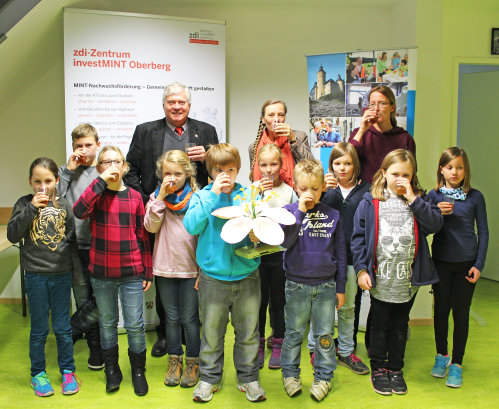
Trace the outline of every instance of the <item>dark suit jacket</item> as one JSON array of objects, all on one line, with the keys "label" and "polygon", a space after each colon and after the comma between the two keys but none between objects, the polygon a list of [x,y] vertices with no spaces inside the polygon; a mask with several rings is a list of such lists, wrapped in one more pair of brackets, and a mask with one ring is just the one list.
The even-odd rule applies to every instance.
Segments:
[{"label": "dark suit jacket", "polygon": [[[136,127],[126,159],[130,166],[130,171],[125,175],[124,180],[126,185],[140,192],[145,203],[149,200],[149,196],[156,188],[159,180],[156,175],[156,162],[163,153],[164,140],[166,128],[166,118],[141,124]],[[188,118],[187,129],[189,136],[189,142],[204,146],[208,151],[209,145],[218,144],[218,137],[215,128],[207,123]],[[208,173],[204,162],[195,161],[197,172],[196,181],[202,187],[206,186],[208,182]]]}]

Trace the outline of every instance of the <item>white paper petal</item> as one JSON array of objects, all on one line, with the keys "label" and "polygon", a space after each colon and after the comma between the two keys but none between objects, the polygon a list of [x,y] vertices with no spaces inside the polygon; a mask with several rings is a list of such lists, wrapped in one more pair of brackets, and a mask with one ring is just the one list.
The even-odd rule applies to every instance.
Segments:
[{"label": "white paper petal", "polygon": [[211,213],[213,216],[225,219],[232,219],[238,217],[240,217],[244,215],[244,213],[243,209],[239,206],[228,206],[226,207],[218,208]]},{"label": "white paper petal", "polygon": [[267,208],[261,212],[260,216],[264,216],[269,218],[278,223],[287,225],[291,225],[296,223],[296,219],[294,215],[286,209],[282,208]]},{"label": "white paper petal", "polygon": [[280,245],[284,240],[284,233],[279,224],[266,217],[257,217],[251,221],[252,228],[254,233],[261,242],[271,245]]},{"label": "white paper petal", "polygon": [[252,228],[251,221],[250,217],[236,217],[226,222],[223,227],[221,233],[221,238],[228,243],[233,244],[237,243],[244,239],[248,235]]}]

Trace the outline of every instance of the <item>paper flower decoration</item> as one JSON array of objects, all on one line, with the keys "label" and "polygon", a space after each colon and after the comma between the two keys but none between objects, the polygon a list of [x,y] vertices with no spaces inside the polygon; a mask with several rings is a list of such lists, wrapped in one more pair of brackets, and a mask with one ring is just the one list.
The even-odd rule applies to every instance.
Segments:
[{"label": "paper flower decoration", "polygon": [[290,225],[296,223],[296,219],[294,215],[285,209],[281,208],[270,208],[267,202],[271,197],[277,195],[271,192],[271,195],[264,199],[260,199],[260,187],[256,185],[251,185],[251,200],[246,202],[246,194],[242,197],[237,195],[234,200],[244,201],[238,206],[232,206],[224,207],[214,210],[211,214],[219,218],[230,219],[223,227],[221,233],[221,238],[228,243],[233,244],[237,243],[244,239],[252,230],[257,238],[262,242],[271,245],[280,245],[284,240],[284,233],[279,224]]}]

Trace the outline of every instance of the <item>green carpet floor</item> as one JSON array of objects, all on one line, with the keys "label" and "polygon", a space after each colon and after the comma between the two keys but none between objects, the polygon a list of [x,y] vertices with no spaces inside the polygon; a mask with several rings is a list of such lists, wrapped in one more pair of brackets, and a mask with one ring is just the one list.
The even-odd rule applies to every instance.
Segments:
[{"label": "green carpet floor", "polygon": [[[407,346],[405,376],[409,391],[405,396],[380,396],[373,391],[368,376],[355,375],[348,368],[340,367],[336,370],[332,390],[322,403],[313,402],[307,390],[312,381],[312,370],[304,342],[302,353],[302,378],[305,392],[291,400],[283,389],[280,371],[261,369],[261,382],[267,393],[267,401],[255,404],[262,408],[309,408],[318,406],[344,408],[473,408],[499,408],[499,379],[496,370],[499,366],[499,356],[497,349],[499,334],[497,315],[499,308],[499,283],[480,279],[473,300],[470,332],[464,364],[464,386],[458,390],[445,387],[445,379],[437,379],[430,376],[434,355],[433,329],[429,327],[413,327]],[[179,408],[204,406],[218,408],[244,408],[252,406],[236,388],[235,372],[232,361],[233,330],[229,329],[226,341],[224,383],[222,390],[216,393],[211,403],[203,404],[192,402],[192,389],[164,387],[163,381],[166,369],[166,358],[152,358],[148,353],[147,372],[150,393],[144,397],[134,396],[129,370],[126,335],[120,335],[120,364],[124,373],[124,379],[118,392],[110,395],[105,393],[105,379],[103,371],[97,372],[88,370],[86,365],[87,349],[85,341],[79,341],[74,348],[78,375],[82,381],[80,392],[72,396],[63,396],[60,392],[60,379],[57,367],[55,337],[50,333],[46,346],[47,370],[55,390],[55,395],[45,398],[36,397],[30,386],[30,366],[28,352],[29,328],[29,317],[23,318],[20,305],[0,305],[0,408],[129,408]],[[362,343],[363,334],[359,334],[359,356],[367,362],[365,350]],[[155,340],[155,333],[150,331],[147,335],[148,350]]]}]

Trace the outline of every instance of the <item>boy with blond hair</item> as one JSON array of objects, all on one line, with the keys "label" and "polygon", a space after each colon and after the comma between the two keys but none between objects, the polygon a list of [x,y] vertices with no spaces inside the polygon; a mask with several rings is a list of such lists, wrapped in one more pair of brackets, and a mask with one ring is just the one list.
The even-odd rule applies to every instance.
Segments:
[{"label": "boy with blond hair", "polygon": [[235,195],[243,196],[245,188],[235,181],[241,165],[240,155],[236,148],[229,144],[223,143],[212,146],[207,152],[206,163],[207,169],[213,182],[193,195],[184,220],[184,225],[190,234],[199,236],[196,258],[201,271],[199,278],[199,298],[200,314],[203,325],[200,354],[200,380],[193,393],[193,401],[208,402],[221,387],[224,357],[224,342],[229,316],[235,333],[233,358],[238,380],[238,388],[245,393],[248,401],[261,401],[266,399],[265,392],[259,382],[259,369],[257,357],[259,342],[258,321],[260,302],[260,283],[258,269],[261,258],[247,259],[237,256],[234,250],[252,243],[248,237],[236,244],[229,244],[222,240],[220,233],[227,220],[216,217],[210,214],[218,208],[240,204]]},{"label": "boy with blond hair", "polygon": [[301,393],[300,364],[301,347],[307,324],[310,319],[316,347],[314,362],[314,380],[309,392],[314,400],[320,401],[327,395],[331,387],[331,380],[336,367],[335,346],[333,341],[335,317],[335,306],[339,309],[343,304],[345,299],[346,269],[347,265],[345,240],[338,211],[320,202],[321,194],[324,188],[324,171],[318,160],[303,160],[296,165],[294,171],[294,185],[299,198],[297,202],[283,207],[295,215],[297,224],[284,227],[285,239],[282,245],[288,249],[284,253],[284,267],[286,274],[285,292],[286,296],[285,315],[286,330],[282,347],[281,362],[284,386],[287,393],[291,398]]},{"label": "boy with blond hair", "polygon": [[[82,220],[75,218],[76,232],[79,257],[82,266],[81,273],[73,276],[73,292],[77,309],[71,320],[73,335],[73,343],[85,335],[89,349],[88,368],[92,370],[101,370],[105,366],[101,355],[98,317],[98,313],[90,281],[90,274],[88,268],[91,237],[89,220]],[[83,123],[75,127],[71,134],[73,151],[69,157],[67,164],[60,166],[59,171],[60,179],[57,187],[59,194],[67,199],[72,207],[90,184],[99,174],[96,168],[96,157],[101,145],[97,131],[91,124]]]}]

